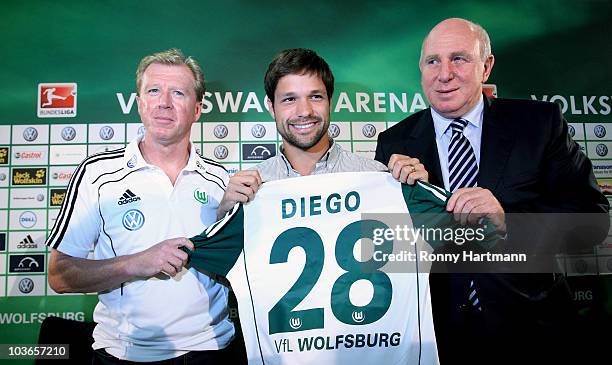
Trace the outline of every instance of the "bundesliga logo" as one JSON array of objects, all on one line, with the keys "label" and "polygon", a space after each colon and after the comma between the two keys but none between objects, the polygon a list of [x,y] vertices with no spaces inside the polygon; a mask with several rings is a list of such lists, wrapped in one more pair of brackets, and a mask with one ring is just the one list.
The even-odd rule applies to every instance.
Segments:
[{"label": "bundesliga logo", "polygon": [[37,114],[39,118],[49,118],[72,117],[76,117],[77,98],[77,83],[40,83],[38,86],[38,93]]}]

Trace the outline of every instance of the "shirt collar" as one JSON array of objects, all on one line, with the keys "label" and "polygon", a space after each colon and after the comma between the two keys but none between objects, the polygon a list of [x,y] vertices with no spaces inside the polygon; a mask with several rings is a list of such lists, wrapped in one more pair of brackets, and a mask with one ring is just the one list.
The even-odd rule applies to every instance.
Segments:
[{"label": "shirt collar", "polygon": [[[315,170],[323,165],[328,166],[333,166],[339,158],[341,151],[340,146],[330,137],[330,146],[327,151],[315,165]],[[279,149],[282,160],[285,164],[287,171],[287,175],[289,175],[290,171],[295,171],[286,157],[284,153],[284,147],[282,144]]]},{"label": "shirt collar", "polygon": [[[479,101],[474,108],[471,109],[468,113],[464,114],[461,118],[467,120],[469,124],[476,128],[480,128],[482,124],[484,104],[484,99],[481,93]],[[430,108],[434,124],[436,136],[440,136],[445,134],[448,131],[450,124],[454,119],[449,119],[444,117],[437,112],[432,108]]]},{"label": "shirt collar", "polygon": [[[138,144],[143,140],[144,136],[140,135],[136,139],[132,140],[126,147],[124,157],[124,166],[131,170],[136,170],[150,165],[144,160]],[[198,155],[193,144],[190,141],[190,151],[189,158],[185,167],[183,170],[188,171],[194,171],[198,170],[202,171],[206,171],[206,164],[201,161],[202,157]]]}]

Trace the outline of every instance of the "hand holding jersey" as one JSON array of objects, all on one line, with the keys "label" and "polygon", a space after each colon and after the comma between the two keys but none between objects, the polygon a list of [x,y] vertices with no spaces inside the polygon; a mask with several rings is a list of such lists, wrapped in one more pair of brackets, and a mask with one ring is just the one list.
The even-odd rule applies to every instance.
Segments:
[{"label": "hand holding jersey", "polygon": [[242,170],[244,171],[239,171],[230,178],[228,186],[220,203],[218,208],[217,217],[219,219],[237,203],[246,203],[253,200],[257,191],[262,183],[261,176],[257,170]]},{"label": "hand holding jersey", "polygon": [[164,273],[172,277],[176,276],[181,271],[188,261],[188,257],[183,250],[179,249],[182,247],[189,249],[193,249],[193,243],[185,238],[173,238],[161,242],[141,252],[131,255],[131,264],[127,266],[128,273],[134,277],[148,278],[156,275],[160,273]]},{"label": "hand holding jersey", "polygon": [[398,154],[393,154],[390,158],[388,165],[388,168],[393,177],[400,182],[411,185],[418,181],[428,182],[428,173],[426,170],[424,165],[416,158],[410,158],[412,157]]}]

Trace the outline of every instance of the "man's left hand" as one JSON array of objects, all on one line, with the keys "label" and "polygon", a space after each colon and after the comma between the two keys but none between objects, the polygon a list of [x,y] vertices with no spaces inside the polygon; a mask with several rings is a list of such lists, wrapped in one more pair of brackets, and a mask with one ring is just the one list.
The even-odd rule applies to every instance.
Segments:
[{"label": "man's left hand", "polygon": [[451,197],[447,203],[447,211],[452,212],[456,220],[463,224],[469,223],[474,224],[478,223],[481,218],[486,217],[494,224],[499,232],[506,233],[505,213],[500,203],[493,195],[490,190],[479,187],[473,187],[471,188],[462,188],[457,190]]},{"label": "man's left hand", "polygon": [[409,156],[398,154],[392,154],[389,160],[388,167],[390,172],[395,179],[403,183],[406,183],[410,185],[414,184],[418,180],[428,182],[428,173],[425,169],[424,165],[416,158],[413,158]]}]

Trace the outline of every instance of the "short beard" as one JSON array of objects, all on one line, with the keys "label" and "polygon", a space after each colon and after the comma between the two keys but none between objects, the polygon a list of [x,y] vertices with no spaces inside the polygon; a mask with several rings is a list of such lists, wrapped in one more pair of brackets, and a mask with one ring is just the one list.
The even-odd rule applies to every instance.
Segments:
[{"label": "short beard", "polygon": [[327,135],[327,131],[326,124],[321,117],[312,117],[308,119],[318,122],[322,126],[321,130],[310,140],[299,140],[298,137],[290,133],[288,126],[286,135],[279,132],[285,141],[287,143],[303,150],[307,150],[311,148],[321,141],[322,138]]}]

